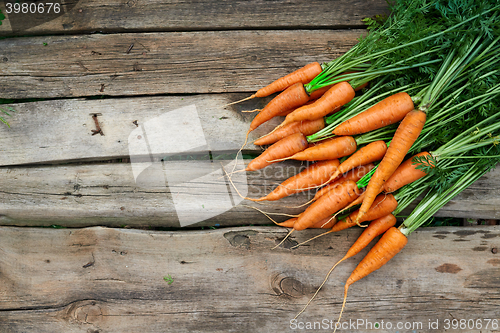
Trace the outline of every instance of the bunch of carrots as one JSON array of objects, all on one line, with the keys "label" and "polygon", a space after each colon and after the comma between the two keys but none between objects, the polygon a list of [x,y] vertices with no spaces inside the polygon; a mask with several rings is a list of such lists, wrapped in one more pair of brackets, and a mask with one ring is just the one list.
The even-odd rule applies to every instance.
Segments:
[{"label": "bunch of carrots", "polygon": [[[497,112],[500,104],[499,27],[500,6],[493,0],[486,1],[462,0],[451,1],[433,0],[414,0],[409,2],[397,1],[392,7],[392,14],[383,22],[369,20],[370,33],[344,55],[326,64],[312,63],[271,83],[244,100],[269,96],[279,92],[254,118],[246,135],[245,145],[251,132],[274,117],[284,117],[282,123],[268,134],[254,141],[255,145],[270,145],[263,153],[248,164],[245,171],[254,171],[287,159],[314,162],[303,171],[285,181],[268,194],[260,198],[244,198],[253,201],[274,201],[296,193],[316,189],[316,194],[301,214],[277,225],[290,228],[290,233],[310,228],[326,228],[331,229],[322,235],[343,230],[358,225],[366,228],[344,257],[332,267],[324,282],[339,263],[357,254],[377,236],[383,235],[352,273],[345,285],[343,312],[349,286],[383,266],[406,245],[410,234],[430,219],[437,210],[500,162],[500,124]],[[395,228],[397,215],[418,197],[425,197],[399,228]]]}]

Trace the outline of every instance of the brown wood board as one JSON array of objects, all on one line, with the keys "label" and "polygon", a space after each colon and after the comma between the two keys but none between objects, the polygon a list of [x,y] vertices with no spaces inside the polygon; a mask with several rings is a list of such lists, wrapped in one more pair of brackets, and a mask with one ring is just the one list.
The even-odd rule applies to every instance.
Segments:
[{"label": "brown wood board", "polygon": [[[142,227],[181,227],[179,213],[184,221],[193,221],[194,225],[187,222],[183,226],[195,227],[220,225],[227,226],[262,224],[273,224],[265,216],[247,205],[272,213],[298,214],[306,208],[295,208],[311,199],[314,191],[294,195],[277,201],[260,204],[244,201],[233,191],[226,179],[217,179],[222,173],[219,164],[200,161],[178,161],[165,164],[160,174],[156,174],[149,164],[151,182],[135,180],[131,164],[127,163],[83,164],[0,168],[0,224],[25,226],[48,225],[60,225],[70,227],[78,227],[96,225]],[[436,216],[499,219],[500,168],[487,174],[455,198],[438,212]],[[256,198],[268,193],[285,179],[301,171],[305,167],[296,161],[272,165],[261,171],[235,174],[236,187],[249,197]],[[211,169],[219,172],[213,180],[197,180],[193,173],[207,174]],[[175,179],[187,179],[182,182],[168,183],[169,176]],[[273,216],[275,220],[284,221],[286,216]],[[212,210],[220,214],[210,215]],[[221,161],[226,165],[231,161]]]},{"label": "brown wood board", "polygon": [[112,0],[104,2],[93,0],[69,1],[63,0],[56,3],[62,4],[60,14],[9,13],[3,2],[0,7],[6,18],[0,26],[0,36],[28,35],[70,34],[99,32],[108,33],[112,32],[177,31],[247,29],[271,29],[330,28],[363,27],[362,18],[370,17],[387,12],[387,2],[380,0],[360,1],[330,0],[288,1],[284,0],[272,1],[255,1],[239,0],[235,1],[199,0],[178,1],[166,0],[144,2],[135,0],[125,1]]},{"label": "brown wood board", "polygon": [[[276,228],[250,227],[188,232],[164,232],[101,228],[50,230],[52,229],[2,227],[0,231],[0,286],[0,331],[16,333],[99,332],[294,332],[289,323],[312,295],[333,263],[342,257],[361,230],[357,228],[318,239],[303,247],[293,250],[286,248],[271,249],[286,233]],[[447,227],[422,229],[410,235],[408,245],[385,266],[351,286],[343,322],[362,320],[373,323],[409,323],[418,332],[428,332],[429,321],[438,321],[440,331],[445,331],[445,320],[482,320],[482,329],[460,330],[471,332],[494,332],[499,330],[486,327],[485,319],[498,319],[499,295],[498,282],[500,261],[493,252],[500,246],[500,226],[466,228]],[[341,305],[344,282],[356,265],[366,253],[366,249],[353,258],[339,265],[309,308],[297,319],[304,324],[325,321],[336,321]],[[319,231],[307,231],[294,234],[286,247],[315,235]],[[367,332],[366,325],[342,330],[349,332]]]},{"label": "brown wood board", "polygon": [[[56,98],[109,95],[116,96],[237,92],[253,92],[275,80],[313,61],[324,62],[331,61],[351,48],[367,30],[351,30],[228,31],[98,34],[74,36],[53,36],[0,39],[0,97],[17,99],[34,98]],[[131,44],[134,48],[128,52]]]}]

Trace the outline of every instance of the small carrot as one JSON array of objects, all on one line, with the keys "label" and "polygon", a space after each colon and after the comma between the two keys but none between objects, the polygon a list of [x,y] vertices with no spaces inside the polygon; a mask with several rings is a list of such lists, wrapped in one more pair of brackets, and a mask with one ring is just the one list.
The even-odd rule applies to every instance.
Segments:
[{"label": "small carrot", "polygon": [[387,193],[391,193],[406,185],[412,183],[428,174],[417,168],[419,164],[413,164],[413,159],[416,157],[430,156],[429,152],[422,152],[410,158],[401,164],[391,177],[385,182],[383,190]]},{"label": "small carrot", "polygon": [[337,186],[343,182],[349,180],[356,182],[358,181],[375,167],[374,163],[371,163],[352,169],[343,175],[339,178],[328,184],[316,192],[314,199],[315,201],[324,194]]},{"label": "small carrot", "polygon": [[288,157],[280,159],[281,160],[291,159],[313,161],[324,160],[337,159],[342,157],[347,156],[355,152],[357,145],[355,139],[349,136],[345,136],[341,137],[336,137],[322,142]]},{"label": "small carrot", "polygon": [[376,219],[386,215],[392,212],[396,209],[398,204],[396,200],[392,194],[381,194],[376,197],[373,203],[368,212],[358,219],[359,211],[360,210],[356,210],[347,217],[341,220],[334,226],[330,232],[334,232],[344,230],[353,226],[357,224],[356,222],[357,218],[359,223]]},{"label": "small carrot", "polygon": [[324,118],[308,121],[302,121],[291,123],[272,132],[258,139],[253,143],[256,145],[268,145],[277,142],[285,137],[298,132],[302,133],[306,136],[310,135],[324,128],[325,126]]},{"label": "small carrot", "polygon": [[401,121],[405,116],[407,114],[414,109],[414,105],[410,96],[404,92],[400,92],[386,98],[358,115],[347,120],[338,126],[333,130],[333,134],[338,136],[343,135],[355,135],[372,131],[379,128]]},{"label": "small carrot", "polygon": [[[336,84],[332,84],[318,89],[310,93],[310,100],[314,100],[319,98],[325,93],[333,86]],[[358,91],[368,86],[369,82],[367,82],[355,88],[353,86],[354,90],[354,91]],[[346,72],[340,75],[352,73],[354,72],[352,72]]]},{"label": "small carrot", "polygon": [[373,272],[377,270],[387,263],[391,259],[404,248],[408,241],[407,237],[400,232],[397,228],[391,226],[383,235],[380,239],[357,266],[352,273],[346,282],[344,289],[344,298],[342,307],[336,327],[340,321],[343,311],[345,307],[348,289],[354,282],[358,281]]},{"label": "small carrot", "polygon": [[340,107],[351,101],[355,95],[355,91],[348,82],[341,82],[334,85],[321,97],[313,103],[309,105],[300,107],[288,115],[286,117],[284,122],[279,126],[283,126],[289,123],[297,121],[318,119],[336,110],[338,111]]},{"label": "small carrot", "polygon": [[385,183],[399,166],[412,145],[418,137],[425,123],[426,117],[425,112],[418,110],[413,110],[407,114],[399,126],[384,157],[378,166],[377,169],[371,178],[367,186],[365,197],[361,206],[358,218],[359,220],[365,214],[371,206],[377,194]]},{"label": "small carrot", "polygon": [[[326,218],[315,223],[307,229],[328,229],[332,227],[337,222],[336,218],[326,217],[328,218]],[[290,219],[285,221],[277,224],[281,226],[289,228],[293,228],[294,224],[297,220],[299,218],[292,218]]]},{"label": "small carrot", "polygon": [[338,159],[333,160],[321,161],[313,164],[301,172],[289,178],[283,182],[271,192],[265,196],[257,199],[249,199],[253,201],[275,201],[295,193],[298,193],[309,189],[325,182],[337,169],[340,163]]},{"label": "small carrot", "polygon": [[296,83],[288,88],[277,96],[266,105],[257,115],[252,121],[248,133],[254,130],[260,125],[278,115],[282,114],[287,111],[298,107],[303,105],[309,101],[309,96],[305,90],[302,83]]},{"label": "small carrot", "polygon": [[298,83],[307,84],[320,73],[322,72],[321,65],[317,62],[313,62],[272,82],[272,83],[260,89],[254,94],[244,99],[228,104],[227,105],[235,104],[258,97],[266,97],[274,93],[285,90],[292,85]]},{"label": "small carrot", "polygon": [[[429,156],[430,154],[426,152],[422,152],[410,158],[399,166],[393,174],[385,183],[383,187],[377,194],[382,192],[391,193],[406,185],[407,185],[421,178],[427,174],[421,170],[417,169],[418,164],[412,164],[413,157],[425,156]],[[364,198],[366,192],[363,192],[359,197],[350,204],[343,209],[343,211],[348,209],[354,206],[361,204]]]},{"label": "small carrot", "polygon": [[341,174],[346,172],[356,167],[360,166],[377,161],[381,160],[384,156],[387,150],[387,145],[384,141],[380,140],[371,143],[363,147],[357,151],[341,164],[337,170],[337,172],[332,175],[332,180]]},{"label": "small carrot", "polygon": [[333,189],[309,206],[304,212],[299,215],[298,219],[294,224],[293,230],[302,230],[307,228],[319,221],[330,216],[338,210],[345,206],[352,201],[359,195],[356,183],[352,181],[347,181],[334,189]]},{"label": "small carrot", "polygon": [[[384,195],[386,194],[380,194],[376,199],[373,205],[368,212],[359,222],[371,221],[382,217],[392,213],[396,209],[398,204],[396,200],[392,194]],[[333,232],[341,231],[347,229],[356,225],[356,218],[358,214],[359,210],[356,210],[350,214],[345,218],[339,220],[332,228],[332,229],[322,234],[316,236],[312,238],[295,246],[299,246],[304,244],[315,239]]]},{"label": "small carrot", "polygon": [[253,171],[261,169],[268,165],[272,164],[274,160],[285,158],[305,149],[308,145],[307,141],[305,137],[302,133],[295,133],[275,143],[268,148],[260,155],[251,161],[247,166],[245,170],[248,171]]},{"label": "small carrot", "polygon": [[346,253],[346,255],[335,264],[333,266],[327,274],[324,280],[315,293],[301,311],[296,315],[294,319],[296,319],[300,314],[304,312],[307,307],[315,297],[321,289],[328,279],[334,269],[342,262],[352,257],[357,254],[362,250],[376,237],[382,234],[392,227],[396,224],[396,218],[391,214],[387,215],[372,221]]}]

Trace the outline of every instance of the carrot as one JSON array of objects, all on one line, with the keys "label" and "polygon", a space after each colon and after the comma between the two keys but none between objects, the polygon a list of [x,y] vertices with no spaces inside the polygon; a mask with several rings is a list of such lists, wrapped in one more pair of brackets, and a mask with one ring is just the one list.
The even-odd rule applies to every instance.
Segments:
[{"label": "carrot", "polygon": [[284,122],[279,126],[283,126],[289,123],[297,121],[318,119],[325,116],[335,110],[339,110],[341,106],[346,104],[354,98],[355,92],[349,83],[345,82],[341,82],[334,85],[320,98],[310,105],[300,107],[288,115],[286,117]]},{"label": "carrot", "polygon": [[371,206],[377,194],[401,163],[408,151],[419,135],[425,123],[426,117],[425,112],[418,110],[413,110],[407,114],[399,126],[384,157],[378,166],[367,186],[365,197],[362,203],[358,217],[358,222]]},{"label": "carrot", "polygon": [[412,183],[428,174],[423,171],[417,168],[418,164],[413,164],[413,157],[431,156],[428,152],[422,152],[410,158],[401,164],[391,177],[385,182],[384,187],[384,192],[391,193],[406,185]]},{"label": "carrot", "polygon": [[376,237],[382,234],[392,227],[396,224],[396,218],[391,214],[387,215],[372,221],[346,253],[346,255],[335,264],[334,264],[330,270],[327,274],[322,284],[320,285],[315,293],[301,311],[296,315],[294,319],[296,319],[300,314],[304,312],[307,307],[315,297],[321,289],[328,279],[333,270],[343,261],[352,257],[357,254],[362,250]]},{"label": "carrot", "polygon": [[307,84],[322,71],[321,65],[317,62],[313,62],[299,69],[276,80],[267,86],[260,89],[255,93],[255,97],[265,97],[277,92],[282,91],[294,84],[298,83]]},{"label": "carrot", "polygon": [[306,136],[310,135],[317,132],[325,127],[325,123],[323,118],[309,121],[302,121],[291,123],[272,132],[267,135],[262,137],[258,139],[253,143],[256,145],[268,145],[277,142],[285,137],[298,132],[302,133]]},{"label": "carrot", "polygon": [[333,134],[338,135],[355,135],[368,132],[401,121],[405,116],[407,114],[414,109],[414,105],[410,96],[404,92],[400,92],[386,98],[358,115],[347,120],[338,126],[333,130]]},{"label": "carrot", "polygon": [[[326,86],[314,91],[310,93],[310,100],[314,100],[319,98],[331,88],[331,87],[336,84],[333,84]],[[358,91],[368,86],[369,82],[367,82],[355,88],[354,87],[354,91]],[[352,73],[354,72],[346,72],[343,74],[347,74]]]},{"label": "carrot", "polygon": [[275,201],[295,193],[298,193],[309,189],[325,182],[337,169],[340,163],[338,159],[333,160],[328,160],[315,163],[296,175],[289,178],[282,183],[267,195],[258,199],[250,199],[253,201]]},{"label": "carrot", "polygon": [[355,152],[357,146],[355,139],[349,136],[344,136],[342,137],[336,137],[315,145],[302,151],[298,152],[291,156],[281,159],[282,160],[288,159],[303,160],[311,161],[324,160],[337,159],[342,157],[347,156]]},{"label": "carrot", "polygon": [[260,111],[250,124],[250,128],[248,132],[255,130],[260,125],[276,116],[281,114],[287,111],[298,107],[303,105],[309,101],[309,96],[305,90],[302,83],[296,83],[288,88],[277,96],[266,105],[262,111]]},{"label": "carrot", "polygon": [[[369,221],[377,219],[387,215],[391,213],[396,209],[398,204],[397,202],[392,194],[384,195],[386,194],[380,194],[376,199],[373,205],[365,216],[359,221],[362,222]],[[317,238],[333,232],[341,231],[347,229],[356,225],[356,218],[358,214],[359,210],[356,210],[347,217],[338,221],[329,231],[311,238],[308,240],[297,245],[296,247],[306,243]],[[325,194],[332,192],[333,190]]]},{"label": "carrot", "polygon": [[372,163],[352,169],[337,179],[317,191],[315,195],[314,200],[316,200],[324,194],[337,186],[343,182],[349,180],[356,182],[359,180],[374,168],[376,166]]},{"label": "carrot", "polygon": [[345,307],[348,289],[354,282],[358,281],[373,272],[377,270],[387,263],[391,259],[404,248],[408,241],[407,237],[400,232],[397,228],[391,226],[383,235],[380,239],[357,266],[352,273],[346,282],[344,289],[344,298],[342,308],[336,328],[341,319],[342,313]]},{"label": "carrot", "polygon": [[359,195],[356,183],[352,181],[347,181],[334,189],[333,189],[309,206],[304,212],[299,215],[298,219],[294,224],[293,230],[302,230],[307,228],[319,221],[330,216],[353,200]]},{"label": "carrot", "polygon": [[[332,227],[337,221],[334,217],[333,220],[330,216],[326,218],[315,223],[311,226],[310,225],[309,229],[328,229]],[[295,222],[296,222],[298,218],[292,218],[290,219],[285,221],[277,224],[281,226],[289,228],[293,228]]]},{"label": "carrot", "polygon": [[[277,115],[278,117],[281,116],[285,117],[299,107],[303,106],[301,105],[295,108],[287,109],[286,109],[282,112]],[[315,100],[310,100],[306,103],[302,105],[309,105],[315,102]]]},{"label": "carrot", "polygon": [[295,133],[277,142],[272,145],[260,155],[251,161],[247,166],[245,170],[248,171],[253,171],[261,169],[268,165],[274,163],[272,160],[280,159],[285,157],[290,156],[306,148],[308,144],[305,136],[301,133]]},{"label": "carrot", "polygon": [[384,141],[380,140],[371,143],[363,147],[356,152],[352,155],[340,165],[336,172],[332,176],[332,180],[341,174],[346,172],[356,167],[360,166],[377,161],[381,160],[384,156],[387,150],[387,145]]},{"label": "carrot", "polygon": [[258,97],[265,97],[277,92],[282,91],[286,89],[294,84],[299,83],[305,84],[308,83],[319,74],[322,72],[321,66],[317,61],[312,63],[308,64],[301,68],[278,79],[274,81],[270,84],[260,89],[254,94],[244,99],[228,104],[226,105],[231,105]]},{"label": "carrot", "polygon": [[[367,213],[361,216],[357,222],[361,223],[366,221],[370,221],[384,216],[390,213],[396,209],[398,204],[396,200],[392,194],[379,194],[376,198]],[[359,209],[353,212],[347,217],[339,221],[329,232],[335,232],[347,229],[357,224],[356,221],[358,217],[359,213]]]},{"label": "carrot", "polygon": [[[417,169],[418,164],[412,164],[413,157],[424,156],[429,156],[430,154],[426,152],[422,152],[410,158],[399,166],[393,174],[385,183],[383,187],[377,194],[381,192],[391,193],[406,185],[407,185],[421,178],[427,174],[421,170]],[[346,210],[356,205],[361,204],[364,198],[366,192],[363,192],[360,196],[342,210]]]}]

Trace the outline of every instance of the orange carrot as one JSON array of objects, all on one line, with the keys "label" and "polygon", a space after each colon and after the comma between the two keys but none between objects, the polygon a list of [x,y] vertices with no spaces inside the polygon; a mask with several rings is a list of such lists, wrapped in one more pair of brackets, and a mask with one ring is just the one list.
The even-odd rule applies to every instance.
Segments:
[{"label": "orange carrot", "polygon": [[345,181],[350,180],[356,182],[360,180],[364,176],[376,166],[372,163],[352,169],[337,179],[317,191],[315,195],[314,200],[316,200],[324,194],[340,184]]},{"label": "orange carrot", "polygon": [[379,218],[372,221],[369,225],[358,238],[356,242],[350,248],[347,253],[339,262],[347,259],[359,253],[363,249],[376,237],[382,234],[395,225],[397,220],[391,213],[387,215]]},{"label": "orange carrot", "polygon": [[[281,113],[280,113],[277,115],[278,117],[281,116],[285,117],[296,109],[298,108],[298,107],[296,108],[286,109]],[[303,105],[305,105],[309,105],[315,102],[315,100],[309,100],[308,102]],[[299,107],[303,106],[302,105],[300,106]]]},{"label": "orange carrot", "polygon": [[[368,212],[360,221],[361,222],[369,221],[377,219],[387,215],[391,213],[396,209],[398,204],[393,195],[391,194],[386,195],[381,193],[376,199],[373,205]],[[333,232],[341,231],[347,229],[356,225],[356,218],[358,214],[359,210],[356,210],[347,217],[338,221],[329,231],[322,234],[316,236],[295,246],[299,246],[317,238]],[[319,202],[324,196],[328,196],[330,192],[335,191],[333,189],[318,200]]]},{"label": "orange carrot", "polygon": [[310,105],[300,107],[288,115],[286,117],[284,122],[279,126],[283,126],[292,122],[304,120],[311,120],[321,118],[335,110],[339,110],[341,106],[346,104],[354,98],[355,92],[349,83],[345,82],[341,82],[334,85],[320,98]]},{"label": "orange carrot", "polygon": [[306,136],[310,135],[324,128],[325,126],[324,118],[314,120],[306,121],[302,121],[291,123],[272,132],[267,135],[262,137],[258,139],[253,143],[256,145],[268,145],[276,142],[280,140],[285,137],[298,132],[302,133]]},{"label": "orange carrot", "polygon": [[[307,229],[328,229],[332,227],[337,222],[336,218],[326,217],[328,218],[326,218],[315,223]],[[297,220],[299,218],[292,218],[290,219],[285,221],[277,224],[281,226],[289,228],[293,228],[294,224]]]},{"label": "orange carrot", "polygon": [[[310,100],[315,100],[319,98],[331,88],[331,87],[336,84],[332,84],[321,88],[310,93]],[[354,87],[354,91],[358,91],[368,86],[369,82],[367,82],[355,88]],[[352,73],[354,72],[346,72],[343,74],[347,74]]]},{"label": "orange carrot", "polygon": [[296,315],[294,319],[296,319],[307,307],[315,297],[326,282],[330,275],[337,265],[343,261],[352,257],[357,254],[362,250],[376,237],[382,234],[395,225],[397,219],[391,214],[387,215],[372,221],[370,224],[358,238],[354,244],[350,248],[347,252],[347,254],[334,265],[327,274],[322,284],[320,285],[315,293],[301,311]]},{"label": "orange carrot", "polygon": [[[357,222],[362,223],[362,222],[374,220],[389,214],[396,209],[398,204],[396,200],[392,194],[379,194],[376,198],[367,213],[360,217]],[[359,213],[359,209],[351,213],[349,216],[344,219],[339,221],[329,232],[334,232],[341,231],[356,225],[356,221],[358,217]]]},{"label": "orange carrot", "polygon": [[[421,170],[416,169],[417,165],[412,163],[413,157],[422,156],[427,156],[430,154],[426,152],[422,152],[412,157],[400,165],[393,174],[384,184],[383,188],[379,190],[377,194],[382,192],[391,193],[406,185],[411,183],[421,178],[427,174]],[[346,210],[354,206],[362,203],[366,192],[362,192],[360,196],[342,210]]]},{"label": "orange carrot", "polygon": [[309,97],[302,83],[296,83],[288,88],[277,96],[266,105],[263,110],[258,113],[251,123],[250,126],[249,133],[265,122],[280,114],[303,105],[309,101]]},{"label": "orange carrot", "polygon": [[247,166],[245,170],[248,171],[253,171],[261,169],[268,165],[274,163],[273,160],[280,159],[294,154],[305,149],[308,145],[307,141],[305,137],[302,133],[295,133],[273,144],[260,155],[251,161]]},{"label": "orange carrot", "polygon": [[383,235],[380,239],[356,267],[346,282],[344,289],[344,298],[341,312],[337,324],[340,322],[343,311],[345,307],[348,289],[354,282],[358,281],[373,272],[377,270],[387,263],[391,259],[404,248],[408,241],[407,237],[400,232],[397,228],[391,226]]},{"label": "orange carrot", "polygon": [[387,150],[387,145],[384,141],[380,140],[371,143],[363,147],[356,152],[341,164],[337,170],[337,172],[332,175],[332,179],[334,179],[341,174],[346,172],[356,167],[360,166],[377,161],[381,160],[384,156]]},{"label": "orange carrot", "polygon": [[301,172],[287,179],[266,196],[256,199],[250,199],[253,201],[275,201],[295,193],[298,193],[304,191],[321,184],[331,177],[331,176],[337,169],[340,163],[338,159],[330,160],[318,162],[313,164]]},{"label": "orange carrot", "polygon": [[336,137],[325,141],[319,144],[313,146],[286,158],[281,159],[283,160],[287,159],[304,160],[311,161],[324,160],[337,159],[342,157],[347,156],[355,152],[357,146],[355,139],[349,136],[344,136],[342,137]]},{"label": "orange carrot", "polygon": [[353,200],[359,195],[356,183],[352,181],[347,181],[342,184],[334,189],[333,189],[309,206],[304,212],[300,214],[294,225],[293,230],[302,230],[307,228],[319,221],[330,216]]},{"label": "orange carrot", "polygon": [[384,234],[381,238],[358,265],[347,280],[345,287],[345,292],[350,285],[368,275],[372,272],[380,268],[399,252],[407,243],[407,237],[400,232],[398,228],[392,227],[384,233]]},{"label": "orange carrot", "polygon": [[368,132],[392,124],[396,123],[403,119],[408,113],[414,109],[414,105],[410,96],[406,92],[401,92],[390,96],[363,112],[339,125],[333,130],[333,134],[338,135],[355,135]]},{"label": "orange carrot", "polygon": [[429,152],[422,152],[410,158],[401,164],[391,177],[385,182],[384,187],[384,192],[390,193],[395,191],[402,187],[415,181],[425,176],[427,173],[417,168],[418,164],[411,164],[414,157],[430,156]]},{"label": "orange carrot", "polygon": [[365,214],[371,206],[377,194],[401,163],[408,151],[419,135],[425,123],[426,117],[425,112],[418,110],[413,110],[407,114],[399,126],[384,157],[378,166],[377,169],[371,178],[367,186],[365,197],[361,206],[358,218],[359,219]]},{"label": "orange carrot", "polygon": [[277,92],[282,91],[286,89],[294,84],[299,83],[305,84],[308,83],[319,74],[322,72],[321,65],[317,62],[313,62],[301,68],[278,79],[273,82],[265,87],[261,88],[254,94],[249,97],[243,99],[238,101],[227,104],[228,105],[236,104],[244,101],[252,99],[256,97],[265,97]]},{"label": "orange carrot", "polygon": [[260,89],[255,93],[255,97],[265,97],[270,95],[276,92],[282,91],[294,84],[299,83],[306,84],[308,83],[319,74],[322,72],[321,65],[317,62],[313,62],[291,73],[284,76],[273,82],[267,86]]}]

